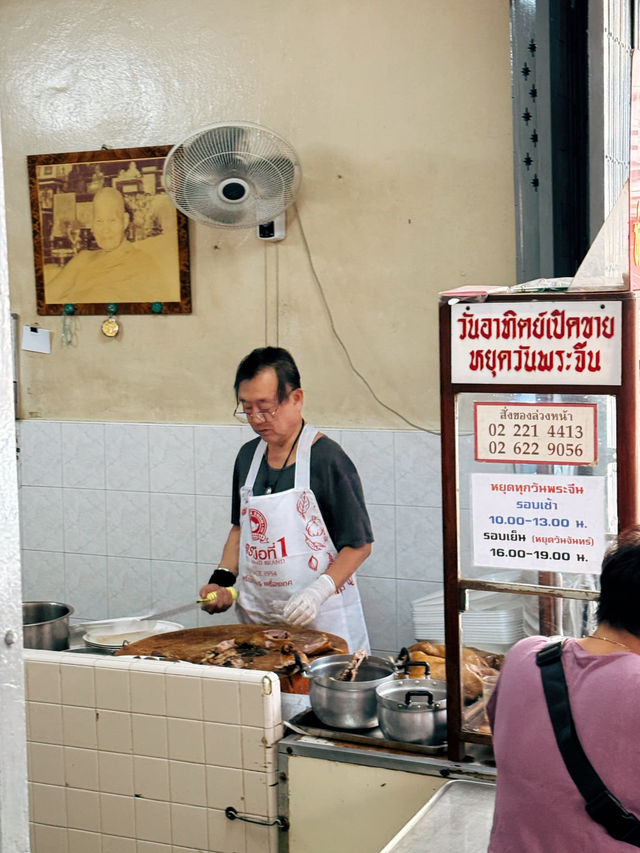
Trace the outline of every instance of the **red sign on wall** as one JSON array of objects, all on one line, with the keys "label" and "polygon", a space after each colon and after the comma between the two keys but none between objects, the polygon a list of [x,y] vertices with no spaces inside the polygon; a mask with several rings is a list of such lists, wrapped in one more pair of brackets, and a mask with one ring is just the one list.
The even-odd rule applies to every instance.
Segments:
[{"label": "red sign on wall", "polygon": [[496,384],[621,385],[621,302],[600,300],[578,302],[531,302],[455,304],[451,306],[452,383]]}]

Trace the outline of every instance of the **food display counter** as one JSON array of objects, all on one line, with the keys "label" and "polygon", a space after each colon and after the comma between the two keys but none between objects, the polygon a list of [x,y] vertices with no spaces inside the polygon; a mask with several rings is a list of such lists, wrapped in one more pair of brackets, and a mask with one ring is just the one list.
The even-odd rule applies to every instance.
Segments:
[{"label": "food display counter", "polygon": [[290,853],[322,853],[329,849],[334,853],[377,853],[392,840],[437,792],[451,780],[464,780],[481,783],[492,789],[496,779],[491,750],[485,746],[470,744],[463,761],[453,762],[442,756],[430,756],[415,752],[409,747],[402,749],[377,745],[374,734],[369,745],[338,740],[329,732],[323,737],[292,732],[286,735],[278,744],[279,814],[286,816],[289,824],[287,841]]},{"label": "food display counter", "polygon": [[[274,673],[154,659],[25,649],[32,850],[37,853],[71,849],[114,851],[130,850],[138,842],[154,846],[154,853],[169,853],[176,849],[225,853],[237,849],[274,853],[378,852],[449,779],[495,781],[491,748],[472,743],[463,761],[450,762],[439,748],[429,755],[426,747],[385,743],[378,731],[351,734],[318,729],[316,735],[291,731],[296,722],[281,722],[281,683]],[[293,717],[309,725],[308,710]]]}]

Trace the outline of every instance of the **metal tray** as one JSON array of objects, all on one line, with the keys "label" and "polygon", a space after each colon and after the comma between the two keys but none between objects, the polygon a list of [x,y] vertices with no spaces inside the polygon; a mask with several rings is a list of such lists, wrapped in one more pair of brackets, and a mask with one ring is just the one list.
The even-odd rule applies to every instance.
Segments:
[{"label": "metal tray", "polygon": [[427,755],[441,755],[447,752],[447,742],[436,745],[425,745],[387,740],[379,727],[364,729],[343,730],[330,728],[320,721],[310,708],[294,716],[283,724],[295,732],[345,742],[386,748]]},{"label": "metal tray", "polygon": [[[454,849],[457,853],[486,853],[493,820],[495,793],[495,784],[466,780],[453,780],[445,783],[384,848],[379,853],[412,853],[425,849],[425,839],[428,839],[429,853],[448,853]],[[464,820],[460,820],[460,815],[464,815]]]}]

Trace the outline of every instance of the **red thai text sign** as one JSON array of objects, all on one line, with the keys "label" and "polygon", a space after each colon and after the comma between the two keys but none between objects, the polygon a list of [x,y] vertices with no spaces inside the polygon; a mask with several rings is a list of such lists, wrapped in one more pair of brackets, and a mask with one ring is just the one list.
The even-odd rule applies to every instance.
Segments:
[{"label": "red thai text sign", "polygon": [[453,304],[451,311],[452,382],[456,384],[475,383],[593,385],[621,385],[621,302],[603,300],[578,302],[534,302]]}]

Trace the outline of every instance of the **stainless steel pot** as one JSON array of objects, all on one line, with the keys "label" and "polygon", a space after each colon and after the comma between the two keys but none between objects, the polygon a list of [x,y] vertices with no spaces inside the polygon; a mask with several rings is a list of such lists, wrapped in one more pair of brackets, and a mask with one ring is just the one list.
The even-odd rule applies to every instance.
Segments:
[{"label": "stainless steel pot", "polygon": [[74,612],[74,608],[67,604],[57,602],[29,601],[22,604],[23,626],[23,644],[26,649],[65,650],[69,648],[69,617]]},{"label": "stainless steel pot", "polygon": [[353,682],[336,680],[346,665],[353,657],[352,654],[325,656],[312,661],[304,673],[310,682],[309,696],[312,710],[325,725],[340,729],[363,729],[372,728],[378,725],[376,687],[395,678],[397,669],[393,661],[370,655],[360,666]]},{"label": "stainless steel pot", "polygon": [[426,745],[435,745],[445,743],[447,735],[446,695],[446,684],[427,678],[416,679],[405,678],[380,685],[376,688],[377,710],[380,728],[385,737],[389,740]]}]

